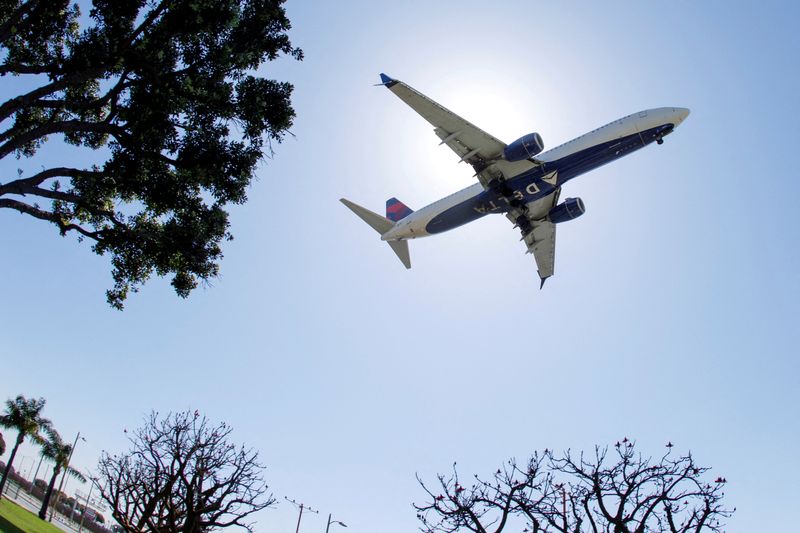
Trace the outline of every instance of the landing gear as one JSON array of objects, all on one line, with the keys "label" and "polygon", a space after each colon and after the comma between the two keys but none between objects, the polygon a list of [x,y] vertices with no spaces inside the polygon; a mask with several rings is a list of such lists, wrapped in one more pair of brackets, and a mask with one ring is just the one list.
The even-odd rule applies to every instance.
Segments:
[{"label": "landing gear", "polygon": [[656,141],[658,145],[660,145],[664,143],[663,138],[658,138]]},{"label": "landing gear", "polygon": [[516,197],[514,191],[510,188],[505,179],[501,178],[493,178],[487,185],[490,190],[497,195],[503,197],[510,207],[514,209],[518,214],[515,219],[515,223],[520,229],[524,238],[534,229],[527,215],[528,211],[527,207],[523,201]]},{"label": "landing gear", "polygon": [[513,192],[504,179],[493,178],[488,184],[489,189],[493,191],[495,194],[506,197],[511,197],[513,194]]},{"label": "landing gear", "polygon": [[488,188],[497,195],[503,197],[510,206],[516,209],[524,209],[525,207],[523,202],[516,196],[514,191],[509,186],[505,179],[499,178],[493,178],[488,184]]},{"label": "landing gear", "polygon": [[520,229],[522,233],[523,237],[528,235],[533,229],[531,224],[528,218],[524,214],[518,216],[515,221],[517,225]]}]

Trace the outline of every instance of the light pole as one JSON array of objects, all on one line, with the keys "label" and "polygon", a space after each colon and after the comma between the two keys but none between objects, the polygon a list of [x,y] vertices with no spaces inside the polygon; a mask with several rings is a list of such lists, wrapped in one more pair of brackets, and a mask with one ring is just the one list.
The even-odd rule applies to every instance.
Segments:
[{"label": "light pole", "polygon": [[38,463],[37,467],[32,480],[32,484],[36,479],[38,475],[42,462],[44,458],[44,455],[40,453],[40,459]]},{"label": "light pole", "polygon": [[[35,462],[35,457],[31,456],[23,456],[22,460],[20,463],[20,475],[25,481],[26,477],[23,471],[26,458],[27,459],[31,459],[31,465],[30,470],[32,470],[33,462]],[[18,498],[21,486],[20,482],[15,484],[17,484],[17,490],[14,497]]]},{"label": "light pole", "polygon": [[[48,521],[52,521],[58,505],[60,496],[62,492],[64,486],[65,480],[66,475],[69,469],[72,456],[75,448],[80,437],[80,432],[78,432],[76,436],[75,440],[69,454],[59,486],[58,492],[52,507],[50,516]],[[81,438],[85,443],[86,439]]]},{"label": "light pole", "polygon": [[328,533],[330,528],[331,524],[336,524],[341,525],[341,526],[346,528],[348,526],[347,525],[340,521],[336,520],[331,521],[332,515],[333,514],[329,513],[326,529],[326,533]]},{"label": "light pole", "polygon": [[299,514],[295,533],[299,533],[299,529],[302,516],[304,509],[308,511],[308,512],[319,513],[319,511],[315,510],[308,506],[303,503],[299,503],[294,500],[289,498],[285,496],[285,499],[299,508]]},{"label": "light pole", "polygon": [[87,496],[86,501],[83,512],[81,514],[81,520],[79,529],[78,533],[82,533],[82,530],[86,513],[87,513],[89,507],[92,490],[97,480],[96,476],[90,478],[91,482],[90,490]]},{"label": "light pole", "polygon": [[27,475],[22,471],[24,471],[24,465],[26,460],[29,459],[31,460],[31,464],[27,472],[27,474],[31,473],[33,468],[32,468],[35,461],[35,456],[24,456],[20,464],[20,475],[25,479],[27,479]]}]

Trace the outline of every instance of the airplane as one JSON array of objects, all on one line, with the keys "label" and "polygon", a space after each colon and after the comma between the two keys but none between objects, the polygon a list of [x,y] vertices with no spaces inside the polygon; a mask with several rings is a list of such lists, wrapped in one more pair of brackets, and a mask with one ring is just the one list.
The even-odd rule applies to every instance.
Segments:
[{"label": "airplane", "polygon": [[491,214],[503,213],[520,231],[528,253],[533,255],[537,265],[541,290],[545,281],[554,274],[556,226],[585,214],[585,205],[580,198],[566,198],[560,203],[561,188],[569,180],[655,142],[660,145],[665,137],[686,119],[691,110],[685,108],[667,107],[643,110],[621,118],[547,151],[539,133],[530,133],[507,145],[401,81],[382,73],[380,86],[386,87],[430,123],[439,139],[459,156],[459,162],[466,162],[472,166],[477,183],[418,210],[414,211],[394,197],[386,201],[386,216],[379,215],[344,198],[339,200],[381,235],[381,240],[387,242],[406,268],[411,268],[408,240],[445,232]]}]

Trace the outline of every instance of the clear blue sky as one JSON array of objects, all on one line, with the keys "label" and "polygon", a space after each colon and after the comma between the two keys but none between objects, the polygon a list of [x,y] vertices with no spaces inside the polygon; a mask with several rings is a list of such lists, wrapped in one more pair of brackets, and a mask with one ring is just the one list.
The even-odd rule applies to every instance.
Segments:
[{"label": "clear blue sky", "polygon": [[[260,449],[274,494],[304,501],[322,513],[305,517],[301,531],[323,531],[328,511],[350,526],[347,532],[408,532],[418,527],[411,502],[423,499],[413,473],[431,479],[457,459],[464,474],[492,472],[505,459],[543,449],[586,449],[629,436],[648,454],[660,454],[668,439],[728,480],[727,503],[738,508],[728,531],[788,531],[797,493],[799,276],[797,202],[800,186],[796,169],[800,42],[797,7],[787,2],[367,2],[288,2],[293,42],[305,50],[305,62],[268,64],[264,72],[296,84],[294,133],[263,166],[246,205],[232,209],[233,242],[226,244],[220,279],[180,301],[165,280],[153,280],[118,313],[105,305],[104,292],[111,284],[107,260],[41,222],[0,211],[0,321],[3,399],[20,393],[48,398],[46,412],[67,439],[80,430],[87,440],[74,453],[77,468],[92,469],[101,451],[125,449],[124,428],[136,427],[148,410],[198,409],[234,426],[236,439]],[[473,183],[470,170],[438,142],[430,126],[387,90],[371,86],[383,71],[410,84],[506,142],[536,130],[550,147],[641,108],[687,106],[693,113],[661,147],[652,146],[568,183],[564,194],[583,197],[587,215],[560,227],[555,277],[539,292],[535,265],[505,217],[489,217],[446,234],[410,243],[414,268],[407,272],[371,229],[337,202],[342,195],[379,212],[386,198],[396,196],[415,209]],[[293,531],[297,511],[286,503],[259,516],[258,532]],[[41,161],[19,163],[35,170]]]}]

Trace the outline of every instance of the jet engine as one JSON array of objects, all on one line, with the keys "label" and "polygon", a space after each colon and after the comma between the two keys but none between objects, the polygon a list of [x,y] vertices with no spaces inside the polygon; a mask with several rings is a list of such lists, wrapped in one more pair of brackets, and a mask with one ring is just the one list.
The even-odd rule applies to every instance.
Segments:
[{"label": "jet engine", "polygon": [[531,133],[520,138],[506,146],[503,153],[505,159],[510,162],[522,161],[533,157],[541,152],[544,148],[542,137],[537,133]]},{"label": "jet engine", "polygon": [[549,218],[552,223],[556,224],[577,218],[586,212],[584,204],[580,198],[567,198],[564,202],[554,207],[549,213]]}]

